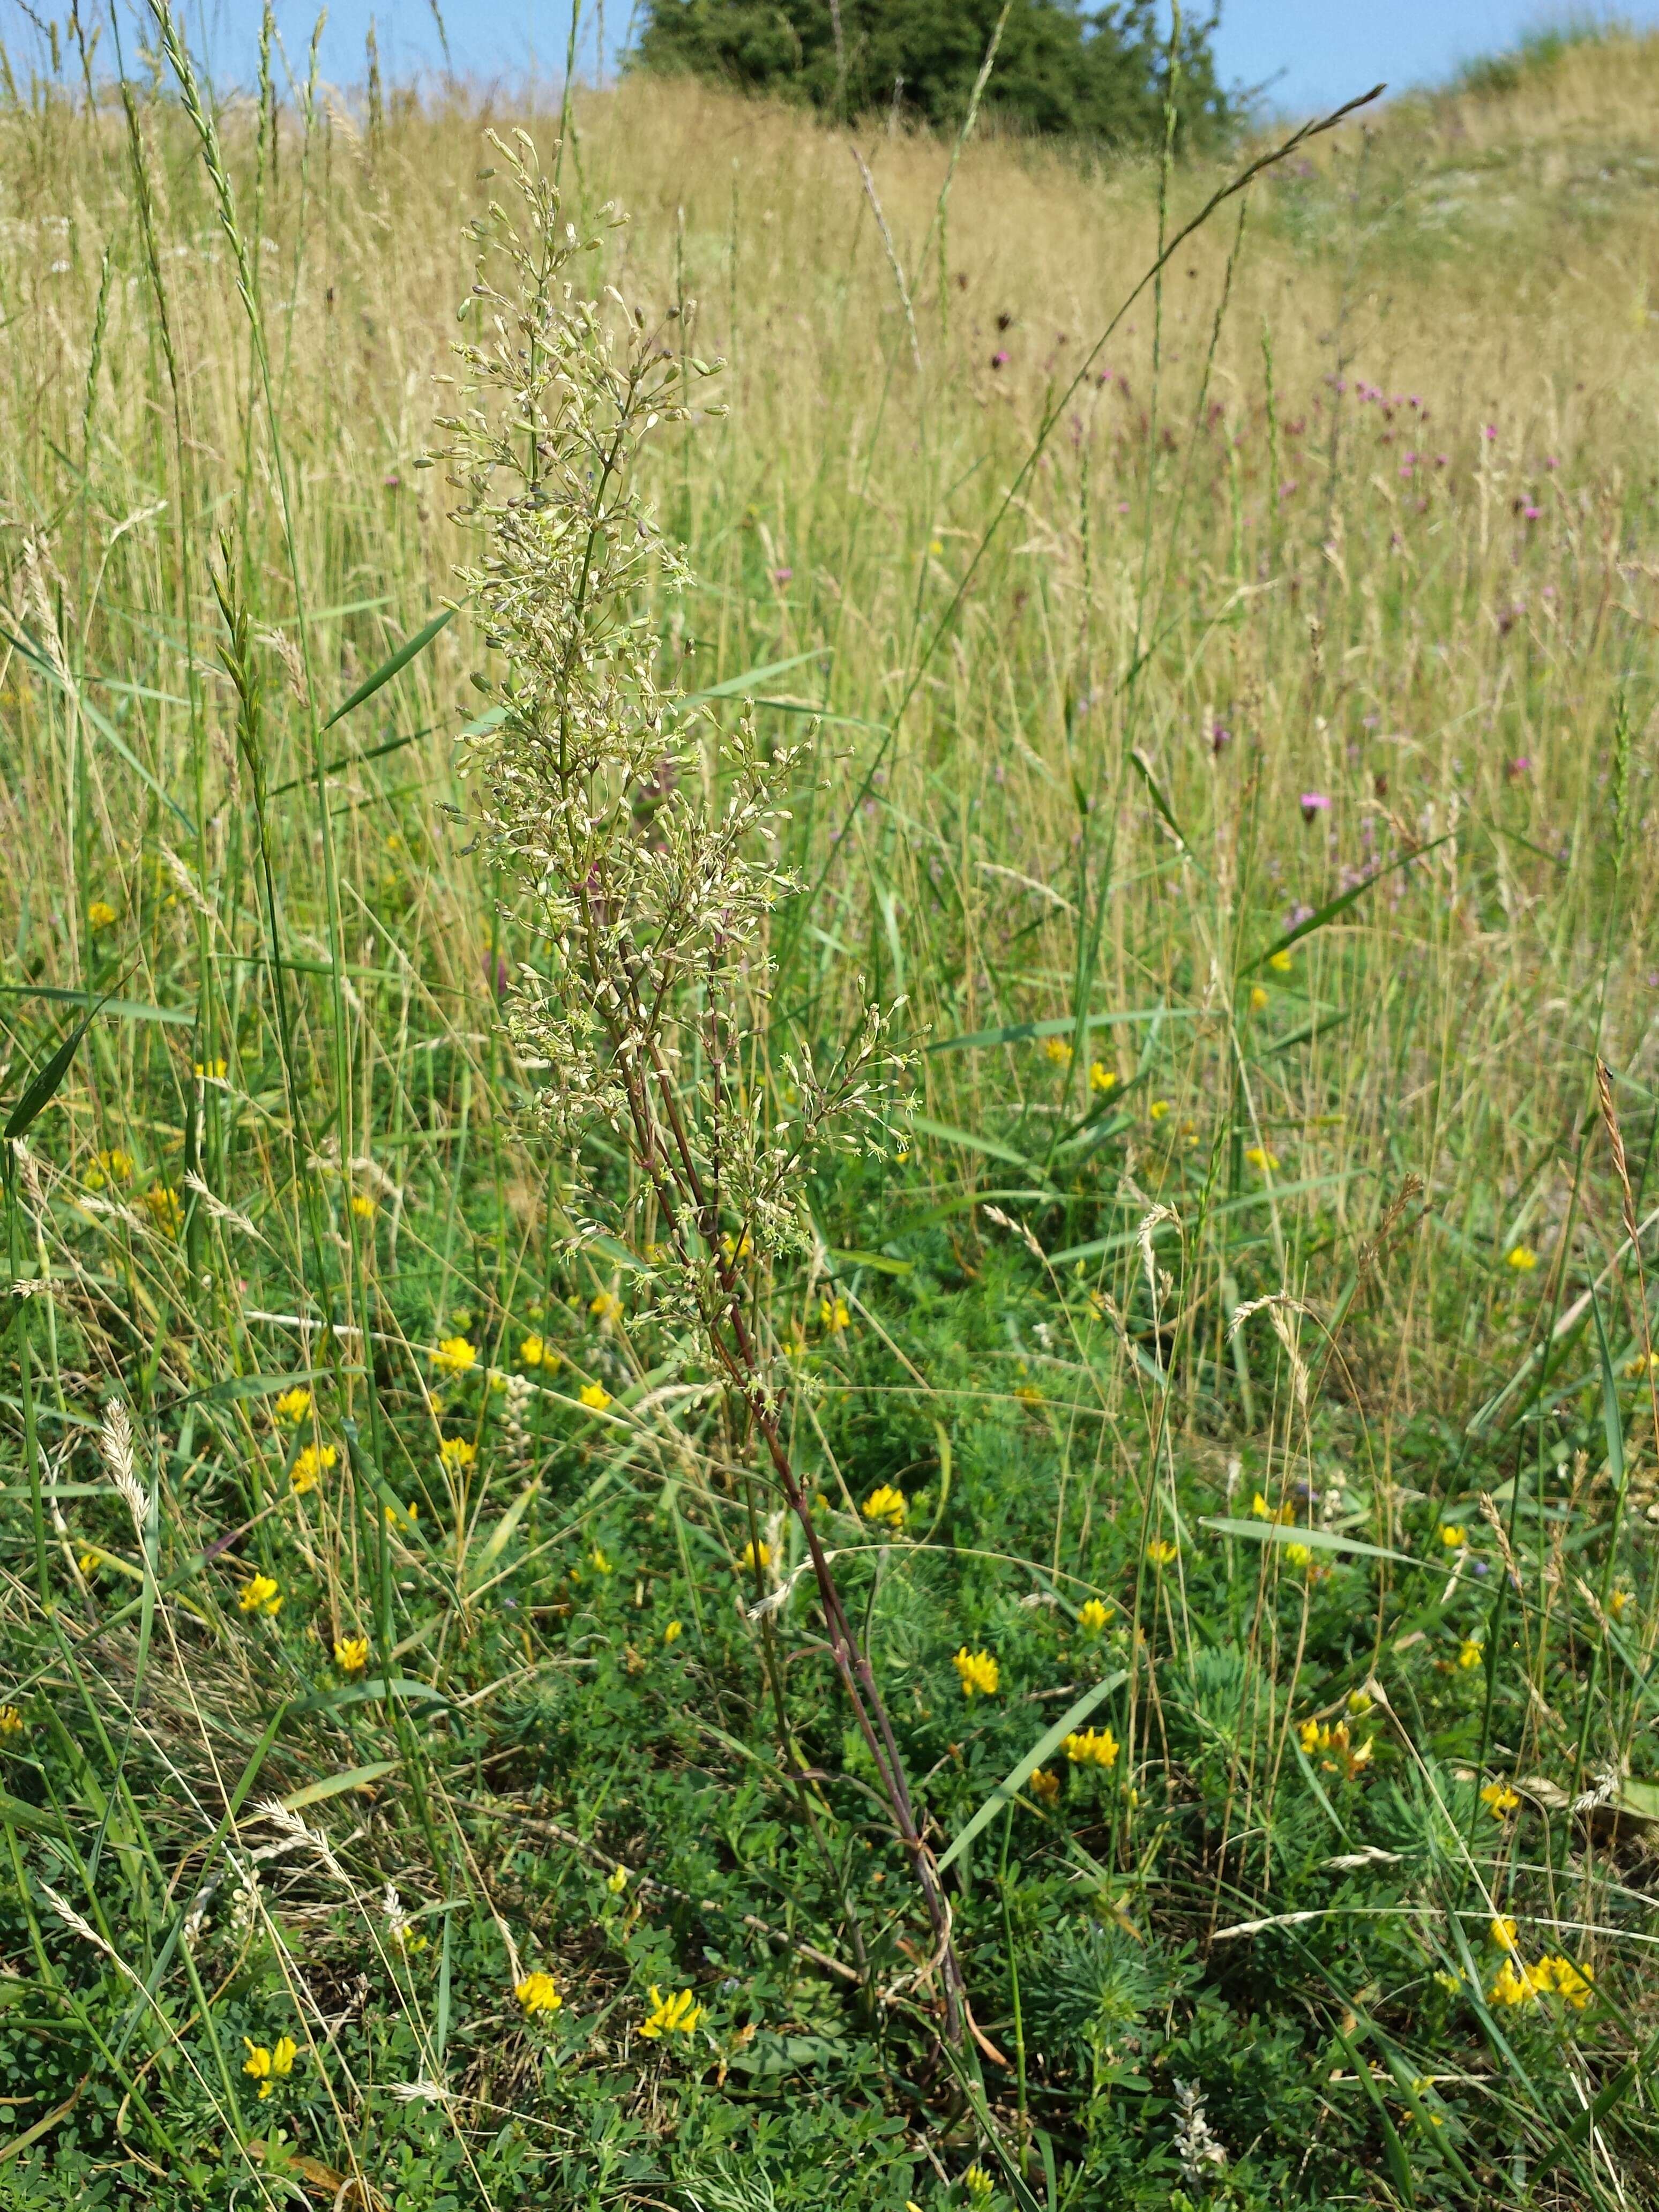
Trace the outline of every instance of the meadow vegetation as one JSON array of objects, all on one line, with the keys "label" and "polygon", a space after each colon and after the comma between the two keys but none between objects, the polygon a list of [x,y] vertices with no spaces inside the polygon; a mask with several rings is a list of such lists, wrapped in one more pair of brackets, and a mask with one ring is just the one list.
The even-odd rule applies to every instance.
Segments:
[{"label": "meadow vegetation", "polygon": [[0,995],[7,1279],[0,1356],[0,2202],[10,2205],[808,2208],[1640,2205],[1656,2195],[1659,1372],[1650,1325],[1659,994],[1655,847],[1656,44],[1583,40],[1310,137],[1149,269],[1231,169],[864,130],[645,75],[548,109],[381,88],[356,109],[276,50],[256,94],[214,100],[164,21],[156,46],[0,80]]}]

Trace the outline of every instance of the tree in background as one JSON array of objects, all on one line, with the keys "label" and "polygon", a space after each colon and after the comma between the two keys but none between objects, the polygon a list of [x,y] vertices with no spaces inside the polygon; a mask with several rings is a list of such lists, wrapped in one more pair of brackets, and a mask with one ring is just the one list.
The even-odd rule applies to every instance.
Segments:
[{"label": "tree in background", "polygon": [[[644,27],[629,63],[642,69],[694,73],[748,92],[803,101],[845,119],[891,106],[934,126],[951,128],[961,121],[1001,9],[1002,0],[646,0]],[[1096,10],[1074,0],[1012,0],[983,104],[1006,124],[1039,134],[1074,136],[1123,146],[1154,143],[1163,131],[1170,46],[1156,20],[1155,0],[1128,0]],[[1238,119],[1237,106],[1218,80],[1212,44],[1213,17],[1182,28],[1177,93],[1178,131],[1187,145],[1210,145],[1231,134]]]}]

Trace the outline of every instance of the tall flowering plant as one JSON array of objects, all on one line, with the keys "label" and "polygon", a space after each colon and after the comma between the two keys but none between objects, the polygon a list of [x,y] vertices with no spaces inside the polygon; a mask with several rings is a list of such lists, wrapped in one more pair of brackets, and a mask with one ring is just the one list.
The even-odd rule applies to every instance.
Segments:
[{"label": "tall flowering plant", "polygon": [[728,733],[663,684],[649,593],[683,582],[682,562],[657,527],[639,483],[642,442],[660,425],[689,421],[692,388],[713,372],[608,287],[596,297],[581,283],[585,258],[599,243],[570,226],[526,135],[495,142],[517,191],[515,216],[495,204],[473,225],[479,258],[469,309],[479,334],[458,345],[462,399],[439,450],[484,550],[460,578],[504,668],[492,709],[474,727],[466,768],[481,788],[481,836],[530,912],[544,957],[509,985],[506,1017],[525,1060],[544,1074],[536,1111],[566,1160],[573,1241],[620,1240],[658,1300],[745,1409],[785,1506],[800,1522],[836,1668],[929,1911],[951,2039],[965,2017],[946,1901],[918,1825],[889,1715],[840,1593],[786,1442],[781,1403],[791,1385],[754,1290],[766,1268],[811,1243],[801,1194],[806,1170],[830,1148],[881,1147],[905,1073],[887,1036],[892,1012],[869,1005],[853,1042],[822,1067],[808,1046],[774,1036],[769,920],[794,886],[780,858],[796,750],[763,749],[747,718]]}]

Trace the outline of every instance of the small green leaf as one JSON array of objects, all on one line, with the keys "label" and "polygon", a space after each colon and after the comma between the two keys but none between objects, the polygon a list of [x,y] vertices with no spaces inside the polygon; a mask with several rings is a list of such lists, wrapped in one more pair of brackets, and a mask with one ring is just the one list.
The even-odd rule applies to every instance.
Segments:
[{"label": "small green leaf", "polygon": [[78,1024],[25,1090],[0,1133],[9,1142],[22,1136],[55,1096],[67,1075],[77,1049],[95,1016],[96,1008]]},{"label": "small green leaf", "polygon": [[707,689],[684,696],[680,703],[687,707],[709,701],[751,694],[756,686],[792,669],[827,656],[831,648],[820,647],[780,661],[757,666]]},{"label": "small green leaf", "polygon": [[997,1140],[918,1115],[912,1117],[911,1126],[915,1131],[940,1141],[973,1150],[1017,1166],[1033,1175],[1039,1175],[1042,1171],[1017,1150]]},{"label": "small green leaf", "polygon": [[1075,1731],[1109,1692],[1124,1684],[1127,1674],[1121,1669],[1100,1681],[1077,1699],[1006,1776],[952,1841],[938,1862],[939,1871],[944,1872],[1023,1785],[1037,1767]]},{"label": "small green leaf", "polygon": [[336,709],[322,726],[325,731],[371,696],[414,659],[453,620],[456,609],[447,608],[434,617],[386,660]]},{"label": "small green leaf", "polygon": [[21,997],[38,997],[64,1004],[91,1007],[119,1018],[155,1021],[188,1028],[194,1026],[197,1017],[193,1011],[158,1007],[140,1002],[115,999],[102,999],[89,992],[41,986],[0,985],[0,994]]},{"label": "small green leaf", "polygon": [[1200,1516],[1198,1526],[1221,1534],[1266,1543],[1299,1544],[1310,1549],[1352,1553],[1385,1559],[1410,1567],[1419,1567],[1426,1563],[1403,1553],[1321,1529],[1302,1528],[1293,1524],[1246,1519]]},{"label": "small green leaf", "polygon": [[[927,1047],[929,1053],[988,1048],[1057,1036],[1074,1036],[1079,1025],[1073,1017],[1012,1024],[994,1029],[939,1040]],[[1146,1020],[1190,1020],[1197,1018],[1194,1010],[1158,1006],[1086,1015],[1081,1025],[1085,1030]]]},{"label": "small green leaf", "polygon": [[1437,848],[1455,833],[1449,833],[1373,872],[1371,875],[1326,903],[1272,943],[1260,956],[1240,972],[1244,975],[1250,974],[1344,913],[1379,881]]},{"label": "small green leaf", "polygon": [[320,1779],[285,1796],[280,1801],[286,1809],[294,1812],[375,1782],[393,1771],[401,1762],[387,1759]]}]

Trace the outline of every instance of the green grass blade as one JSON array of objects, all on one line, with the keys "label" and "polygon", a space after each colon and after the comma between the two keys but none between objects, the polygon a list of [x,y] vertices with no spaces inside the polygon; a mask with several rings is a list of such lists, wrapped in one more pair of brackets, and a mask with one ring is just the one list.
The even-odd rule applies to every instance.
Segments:
[{"label": "green grass blade", "polygon": [[448,607],[430,619],[365,679],[320,726],[326,731],[365,702],[396,676],[432,641],[453,617],[458,610]]},{"label": "green grass blade", "polygon": [[963,1827],[938,1862],[939,1870],[944,1872],[1024,1785],[1034,1771],[1075,1731],[1111,1692],[1121,1686],[1127,1679],[1126,1671],[1119,1670],[1087,1690],[1014,1765]]}]

